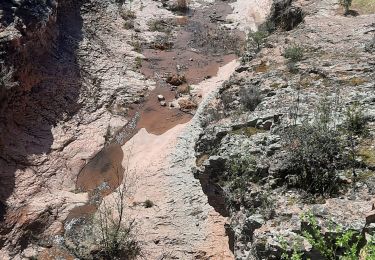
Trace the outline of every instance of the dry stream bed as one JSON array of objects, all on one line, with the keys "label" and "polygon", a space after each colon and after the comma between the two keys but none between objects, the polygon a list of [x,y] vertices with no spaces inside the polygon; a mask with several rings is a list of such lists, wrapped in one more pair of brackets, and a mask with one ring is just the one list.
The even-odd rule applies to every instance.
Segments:
[{"label": "dry stream bed", "polygon": [[[179,124],[184,124],[190,121],[196,108],[190,109],[176,108],[172,103],[176,104],[178,98],[182,96],[186,97],[198,106],[202,95],[191,95],[190,90],[190,85],[197,84],[215,76],[220,68],[231,61],[237,58],[236,54],[244,37],[241,32],[232,30],[222,29],[221,25],[227,15],[231,13],[231,8],[226,2],[217,1],[208,8],[190,9],[185,13],[178,15],[175,21],[168,21],[173,25],[174,35],[167,33],[168,40],[174,43],[170,48],[156,48],[148,46],[141,51],[145,58],[142,62],[140,70],[147,78],[156,81],[156,88],[148,93],[143,103],[131,105],[130,112],[131,119],[127,125],[123,127],[101,151],[82,168],[76,182],[76,191],[89,193],[89,200],[87,204],[73,209],[66,220],[65,227],[69,229],[68,234],[78,234],[85,225],[89,224],[98,208],[104,197],[110,194],[120,186],[123,180],[124,168],[123,162],[124,154],[122,147],[128,142],[132,142],[133,137],[142,129],[153,135],[161,135]],[[166,82],[167,75],[185,78],[183,82],[174,86]],[[161,105],[158,95],[162,95],[165,99],[166,106]]]}]

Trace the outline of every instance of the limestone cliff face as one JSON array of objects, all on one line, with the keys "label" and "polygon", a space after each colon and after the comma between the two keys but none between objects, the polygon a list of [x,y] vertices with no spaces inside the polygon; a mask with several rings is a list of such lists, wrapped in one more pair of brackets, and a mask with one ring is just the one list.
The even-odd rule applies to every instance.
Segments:
[{"label": "limestone cliff face", "polygon": [[[35,234],[42,239],[42,234],[55,234],[62,231],[63,222],[72,207],[85,202],[86,198],[85,194],[74,194],[76,176],[84,163],[103,147],[106,133],[126,123],[125,106],[133,101],[136,91],[144,88],[144,81],[140,81],[140,74],[129,69],[135,59],[132,53],[124,60],[122,52],[131,52],[132,47],[125,43],[130,34],[119,25],[122,21],[115,9],[116,3],[108,2],[100,9],[101,1],[87,1],[84,6],[81,1],[42,1],[27,0],[23,1],[1,1],[0,63],[12,86],[1,90],[0,136],[0,196],[1,206],[0,259],[6,259],[26,248]],[[117,100],[114,93],[134,93],[119,96]],[[133,77],[129,79],[124,73],[132,73]],[[94,25],[99,21],[103,22],[101,27]],[[112,106],[116,106],[116,112],[112,112]],[[131,83],[132,89],[126,86]],[[107,36],[103,36],[104,30]]]}]

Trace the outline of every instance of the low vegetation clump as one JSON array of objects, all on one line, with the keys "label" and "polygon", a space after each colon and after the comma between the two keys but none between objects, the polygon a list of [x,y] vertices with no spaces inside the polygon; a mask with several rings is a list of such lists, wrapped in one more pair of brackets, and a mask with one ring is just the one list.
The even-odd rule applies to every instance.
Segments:
[{"label": "low vegetation clump", "polygon": [[253,32],[249,32],[247,38],[247,43],[258,51],[260,50],[262,46],[266,41],[268,34],[266,31],[262,30],[260,30]]},{"label": "low vegetation clump", "polygon": [[292,73],[296,73],[298,70],[297,65],[296,67],[297,62],[301,61],[303,58],[304,52],[302,47],[298,45],[291,45],[293,46],[288,46],[284,51],[283,55],[287,60],[287,65],[286,63],[288,70]]},{"label": "low vegetation clump", "polygon": [[[288,167],[296,178],[292,179],[291,186],[298,186],[314,193],[330,194],[335,191],[338,175],[337,170],[342,169],[346,162],[344,154],[344,144],[339,131],[333,128],[316,125],[315,122],[297,126],[290,127],[287,131],[287,139],[289,155],[288,161],[289,165]],[[319,124],[322,122],[316,122]]]},{"label": "low vegetation clump", "polygon": [[150,32],[151,31],[153,31],[162,32],[170,34],[172,31],[173,26],[175,26],[175,23],[172,21],[174,20],[156,19],[158,20],[151,20],[148,24]]},{"label": "low vegetation clump", "polygon": [[129,218],[127,214],[127,202],[129,198],[134,191],[135,183],[135,175],[126,168],[122,179],[119,172],[118,179],[118,183],[119,187],[114,191],[112,199],[108,202],[104,200],[102,201],[97,213],[93,220],[93,228],[92,226],[93,239],[96,245],[96,250],[92,253],[94,259],[107,259],[116,260],[125,259],[129,260],[136,259],[142,254],[141,245],[136,235],[136,222],[134,218]]},{"label": "low vegetation clump", "polygon": [[224,28],[218,27],[220,28],[213,28],[202,26],[194,30],[194,35],[193,39],[189,42],[190,46],[194,48],[198,48],[207,53],[219,54],[221,55],[233,53],[240,53],[243,48],[243,41],[238,34],[234,33],[232,30]]},{"label": "low vegetation clump", "polygon": [[345,12],[343,13],[346,15],[350,13],[350,8],[352,4],[352,0],[340,0],[340,5],[344,7]]},{"label": "low vegetation clump", "polygon": [[141,69],[142,67],[142,58],[138,56],[136,58],[135,56],[134,65],[134,69],[137,70]]},{"label": "low vegetation clump", "polygon": [[144,206],[146,208],[150,208],[154,206],[154,205],[153,201],[152,201],[148,199],[146,201],[145,199]]},{"label": "low vegetation clump", "polygon": [[358,135],[358,136],[367,134],[367,120],[364,115],[362,110],[358,102],[355,102],[355,103],[348,107],[346,111],[346,115],[344,123],[344,128],[349,134]]},{"label": "low vegetation clump", "polygon": [[175,3],[171,6],[171,10],[173,11],[186,13],[185,12],[189,10],[188,4],[188,0],[175,0]]},{"label": "low vegetation clump", "polygon": [[128,9],[125,8],[120,11],[120,15],[125,21],[129,20],[133,20],[136,19],[136,15],[135,12],[129,9]]},{"label": "low vegetation clump", "polygon": [[246,135],[244,136],[250,137],[259,133],[263,133],[267,131],[260,129],[259,129],[255,127],[245,127],[238,129],[231,132],[233,134],[242,135]]},{"label": "low vegetation clump", "polygon": [[123,25],[125,29],[130,30],[128,29],[133,29],[135,24],[134,20],[136,19],[136,15],[135,12],[129,9],[122,9],[120,12],[120,16],[123,18],[124,22],[125,23]]},{"label": "low vegetation clump", "polygon": [[298,45],[291,45],[293,46],[288,46],[284,51],[283,56],[290,62],[296,63],[297,62],[301,61],[303,57],[303,52],[304,52],[302,47]]},{"label": "low vegetation clump", "polygon": [[228,187],[229,191],[237,196],[242,197],[247,191],[248,183],[253,179],[255,172],[256,161],[253,157],[246,155],[237,155],[231,157],[229,161],[228,160],[226,164],[227,172],[224,179],[221,181],[223,186]]},{"label": "low vegetation clump", "polygon": [[324,99],[318,107],[313,120],[304,120],[301,125],[296,123],[287,128],[283,135],[289,156],[287,160],[289,177],[289,185],[300,187],[312,193],[328,194],[329,195],[338,191],[338,171],[346,169],[351,169],[355,178],[355,169],[357,165],[357,146],[355,136],[363,135],[366,131],[366,126],[367,122],[358,105],[353,106],[349,108],[346,113],[344,122],[338,127],[336,123],[335,112],[335,108],[329,100]]},{"label": "low vegetation clump", "polygon": [[257,86],[250,86],[248,87],[242,88],[240,91],[240,99],[241,103],[244,107],[246,109],[251,110],[249,111],[254,111],[256,107],[260,104],[262,100],[259,89]]},{"label": "low vegetation clump", "polygon": [[264,27],[260,27],[257,31],[252,31],[248,33],[243,52],[241,56],[241,60],[243,64],[244,63],[251,61],[256,54],[257,53],[258,53],[266,42],[269,33]]},{"label": "low vegetation clump", "polygon": [[[329,230],[324,235],[318,224],[316,217],[312,213],[307,213],[302,215],[301,219],[303,223],[305,223],[302,233],[303,238],[307,240],[311,244],[314,249],[318,251],[321,257],[328,260],[355,260],[359,259],[370,260],[375,259],[375,235],[366,241],[364,234],[351,230],[344,230],[341,226],[331,223],[329,226]],[[302,241],[293,241],[293,247],[292,252],[287,252],[288,244],[282,237],[280,241],[283,250],[282,259],[289,260],[298,260],[307,259],[304,256],[304,252],[299,251],[297,248]]]},{"label": "low vegetation clump", "polygon": [[154,41],[151,44],[150,48],[154,49],[163,50],[167,50],[172,48],[174,44],[173,43],[170,39],[170,36],[167,34],[163,35],[158,35],[156,36]]}]

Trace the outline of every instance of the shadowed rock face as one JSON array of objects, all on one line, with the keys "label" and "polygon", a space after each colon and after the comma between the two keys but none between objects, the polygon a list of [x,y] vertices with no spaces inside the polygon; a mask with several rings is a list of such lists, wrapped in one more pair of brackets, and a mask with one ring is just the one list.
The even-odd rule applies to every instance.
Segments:
[{"label": "shadowed rock face", "polygon": [[[7,199],[12,194],[16,184],[16,172],[28,169],[36,174],[43,171],[43,162],[50,152],[53,141],[52,129],[60,120],[65,120],[73,115],[79,107],[77,101],[81,85],[81,79],[75,51],[82,38],[81,30],[82,26],[79,2],[61,2],[57,10],[54,1],[47,1],[47,4],[39,4],[31,1],[20,1],[20,5],[12,6],[8,3],[2,3],[5,14],[1,23],[5,24],[13,22],[14,28],[7,28],[7,35],[1,39],[0,48],[5,54],[2,59],[6,66],[14,68],[15,78],[18,82],[18,86],[8,90],[2,104],[0,128],[1,139],[0,162],[0,198],[1,202],[0,216],[3,220],[6,209],[11,213],[16,209],[12,206],[7,207]],[[24,224],[20,229],[30,230],[36,233],[42,232],[46,222],[50,221],[47,211],[39,217],[39,227],[35,228],[35,223]],[[4,242],[10,227],[15,224],[18,218],[8,218],[2,226],[1,236]],[[29,237],[25,236],[15,246],[25,247],[28,243]],[[35,180],[38,185],[42,185],[43,180]],[[28,193],[29,187],[25,187],[24,192]]]},{"label": "shadowed rock face", "polygon": [[274,0],[271,10],[270,17],[270,21],[272,21],[276,27],[281,28],[288,31],[291,30],[303,21],[304,15],[303,10],[299,7],[294,5],[292,0],[276,0],[275,2]]}]

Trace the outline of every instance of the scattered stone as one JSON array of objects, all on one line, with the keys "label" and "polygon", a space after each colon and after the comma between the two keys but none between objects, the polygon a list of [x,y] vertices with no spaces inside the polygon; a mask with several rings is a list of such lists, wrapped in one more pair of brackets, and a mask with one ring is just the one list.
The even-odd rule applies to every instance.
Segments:
[{"label": "scattered stone", "polygon": [[165,99],[165,97],[164,96],[159,94],[157,97],[158,99],[158,101],[164,101]]},{"label": "scattered stone", "polygon": [[165,101],[160,101],[160,105],[162,106],[166,106],[167,105]]},{"label": "scattered stone", "polygon": [[238,67],[237,67],[235,71],[238,73],[244,72],[245,71],[249,71],[250,69],[251,68],[247,65],[242,65]]}]

